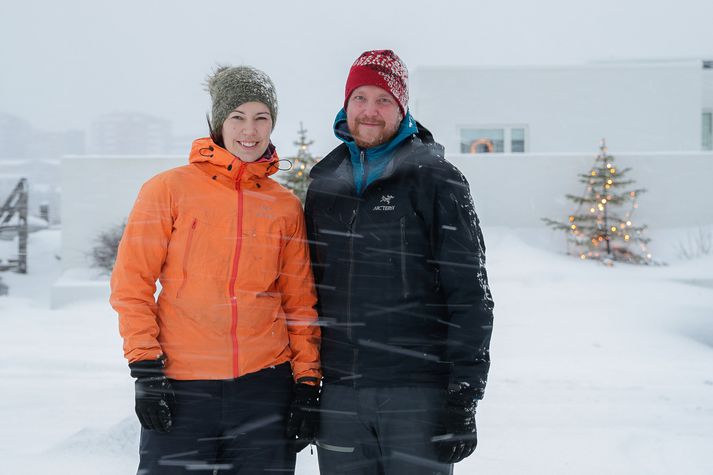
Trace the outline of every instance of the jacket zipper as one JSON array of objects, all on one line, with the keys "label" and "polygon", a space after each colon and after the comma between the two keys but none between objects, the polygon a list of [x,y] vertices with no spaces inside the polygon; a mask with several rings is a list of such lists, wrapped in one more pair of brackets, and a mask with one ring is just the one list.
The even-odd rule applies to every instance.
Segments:
[{"label": "jacket zipper", "polygon": [[[349,238],[349,262],[347,288],[347,306],[346,310],[347,322],[347,336],[348,340],[352,340],[351,310],[352,300],[352,282],[353,272],[354,250],[354,231],[354,227],[359,207],[359,201],[353,212],[348,224]],[[354,346],[353,353],[352,370],[353,386],[356,387],[356,365],[358,348]]]},{"label": "jacket zipper", "polygon": [[188,259],[190,255],[190,251],[195,230],[197,226],[197,218],[194,218],[189,233],[187,241],[186,248],[184,252],[183,265],[182,269],[183,277],[181,284],[176,294],[176,298],[180,298],[180,295],[187,281],[188,276],[187,267]]},{"label": "jacket zipper", "polygon": [[237,224],[235,249],[229,287],[231,310],[231,331],[233,378],[238,378],[238,340],[237,335],[238,315],[237,300],[235,292],[235,287],[242,244],[243,197],[240,179],[245,169],[245,164],[241,163],[238,173],[235,180],[235,189],[237,193]]},{"label": "jacket zipper", "polygon": [[366,171],[367,164],[365,155],[365,151],[361,150],[363,151],[360,151],[360,161],[362,168],[361,190],[362,195],[366,187],[367,177],[367,169]]},{"label": "jacket zipper", "polygon": [[406,244],[407,246],[406,238],[406,234],[405,217],[401,217],[400,221],[401,239],[401,268],[402,290],[402,295],[404,299],[409,297],[409,289],[407,280],[406,267]]},{"label": "jacket zipper", "polygon": [[350,340],[352,335],[351,322],[351,293],[354,254],[353,231],[353,226],[356,219],[359,205],[357,203],[357,206],[353,211],[348,224],[349,240],[349,266],[348,271],[347,294],[347,335]]}]

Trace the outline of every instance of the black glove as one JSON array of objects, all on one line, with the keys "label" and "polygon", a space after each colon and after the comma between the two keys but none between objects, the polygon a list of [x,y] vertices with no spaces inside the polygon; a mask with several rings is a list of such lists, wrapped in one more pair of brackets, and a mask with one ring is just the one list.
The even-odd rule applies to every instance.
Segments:
[{"label": "black glove", "polygon": [[477,404],[480,393],[467,385],[462,384],[449,386],[443,418],[445,429],[444,434],[434,437],[440,462],[452,464],[459,462],[473,453],[477,445],[477,436],[475,416]]},{"label": "black glove", "polygon": [[302,383],[297,383],[294,387],[293,398],[288,415],[286,433],[288,440],[292,442],[292,447],[296,454],[313,442],[316,436],[318,421],[318,413],[320,390],[319,386]]},{"label": "black glove", "polygon": [[170,382],[163,373],[164,359],[140,361],[129,364],[131,371],[131,376],[137,378],[135,384],[135,411],[143,428],[163,432],[170,431],[172,424],[172,417],[175,412],[175,396]]}]

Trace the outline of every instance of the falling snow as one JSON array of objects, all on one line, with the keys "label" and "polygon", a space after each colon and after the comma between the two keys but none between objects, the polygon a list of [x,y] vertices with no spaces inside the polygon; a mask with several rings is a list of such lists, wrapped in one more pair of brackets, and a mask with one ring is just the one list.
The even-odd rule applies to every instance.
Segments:
[{"label": "falling snow", "polygon": [[[498,304],[491,350],[492,363],[485,399],[478,405],[478,447],[474,455],[456,466],[455,474],[659,474],[682,473],[692,475],[713,473],[713,374],[713,255],[685,261],[671,256],[667,267],[603,266],[594,262],[578,262],[560,253],[559,242],[552,242],[551,231],[519,231],[485,227],[483,231],[488,251],[488,276]],[[59,274],[59,230],[49,230],[30,234],[30,275],[2,274],[12,295],[0,298],[0,352],[2,388],[0,410],[0,472],[18,474],[50,473],[54,475],[123,474],[134,473],[138,457],[138,423],[133,412],[133,384],[122,356],[116,317],[106,301],[89,301],[49,311],[49,287]],[[297,474],[318,474],[317,457],[306,450],[298,456]],[[655,236],[658,245],[677,242],[668,236]],[[93,285],[103,285],[100,277]]]}]

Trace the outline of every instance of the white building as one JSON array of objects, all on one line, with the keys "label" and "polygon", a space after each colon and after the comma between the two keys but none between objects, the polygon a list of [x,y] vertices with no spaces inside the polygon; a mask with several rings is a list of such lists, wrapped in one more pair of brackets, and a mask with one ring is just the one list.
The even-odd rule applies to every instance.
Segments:
[{"label": "white building", "polygon": [[33,130],[30,123],[18,117],[8,114],[0,113],[0,160],[5,159],[21,159],[30,157],[30,146],[33,136]]},{"label": "white building", "polygon": [[506,153],[571,153],[595,151],[600,137],[606,137],[614,152],[698,151],[713,150],[713,60],[687,60],[604,62],[573,66],[525,67],[419,67],[412,74],[412,110],[415,118],[428,127],[446,148],[447,153],[501,152]]},{"label": "white building", "polygon": [[91,126],[89,141],[89,152],[94,154],[113,155],[133,155],[140,154],[155,155],[166,154],[171,147],[172,133],[172,125],[170,121],[138,112],[116,112],[100,116],[94,120]]},{"label": "white building", "polygon": [[[565,195],[583,192],[577,175],[589,169],[596,155],[600,138],[605,136],[619,166],[632,168],[630,177],[649,191],[641,197],[636,215],[636,224],[647,224],[653,231],[670,230],[684,239],[689,229],[713,226],[713,154],[711,140],[711,113],[713,109],[713,62],[691,61],[604,63],[573,67],[483,68],[420,68],[413,73],[411,106],[415,117],[431,130],[446,147],[447,157],[467,176],[484,229],[497,226],[543,229],[542,217],[565,218],[572,210]],[[175,155],[161,156],[139,153],[134,156],[109,156],[96,154],[62,158],[62,261],[65,273],[53,287],[53,305],[58,306],[93,295],[108,298],[108,282],[96,279],[97,269],[90,269],[89,253],[99,233],[125,221],[141,184],[160,171],[187,163],[185,151]],[[654,255],[677,244],[661,240],[652,243]],[[560,233],[553,233],[552,250],[562,246]],[[471,150],[478,152],[490,149],[498,154],[471,154]]]}]

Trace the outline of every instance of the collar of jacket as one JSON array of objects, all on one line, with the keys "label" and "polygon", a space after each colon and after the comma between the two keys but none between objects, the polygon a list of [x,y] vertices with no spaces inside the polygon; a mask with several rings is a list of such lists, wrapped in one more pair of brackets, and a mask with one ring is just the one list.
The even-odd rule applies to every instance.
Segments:
[{"label": "collar of jacket", "polygon": [[[351,155],[351,151],[346,142],[334,149],[321,160],[314,165],[310,173],[310,178],[314,179],[331,176],[335,178],[347,180],[353,183],[350,160]],[[435,142],[433,136],[429,130],[413,118],[410,115],[417,130],[410,140],[403,140],[396,146],[393,154],[394,160],[390,161],[381,178],[386,177],[394,173],[395,169],[400,161],[400,157],[410,154],[419,148],[428,148],[432,152],[442,156],[444,153],[443,147],[439,144]],[[335,123],[335,135],[337,132],[337,122],[339,122],[340,114],[338,114]]]},{"label": "collar of jacket", "polygon": [[334,131],[336,137],[346,144],[349,149],[351,156],[358,161],[360,153],[364,150],[366,160],[372,161],[390,158],[396,148],[408,138],[418,132],[416,122],[408,111],[403,119],[395,136],[387,143],[374,147],[366,149],[361,149],[354,140],[348,128],[346,111],[343,107],[338,113],[335,119],[333,127]]},{"label": "collar of jacket", "polygon": [[275,173],[278,169],[277,163],[279,158],[274,147],[270,143],[266,156],[254,162],[243,162],[224,148],[215,144],[211,138],[205,137],[194,140],[189,157],[189,163],[194,164],[199,164],[210,167],[210,172],[222,175],[235,180],[238,176],[241,166],[246,167],[241,176],[241,181],[264,178]]}]

